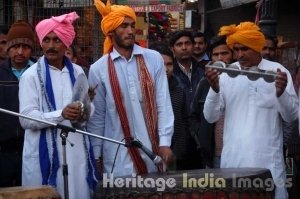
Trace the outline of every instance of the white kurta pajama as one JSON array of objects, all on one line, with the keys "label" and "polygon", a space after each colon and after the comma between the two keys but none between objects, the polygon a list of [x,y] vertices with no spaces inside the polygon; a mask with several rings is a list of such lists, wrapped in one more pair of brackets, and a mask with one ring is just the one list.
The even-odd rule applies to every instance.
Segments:
[{"label": "white kurta pajama", "polygon": [[224,144],[221,157],[221,168],[234,168],[249,167],[266,168],[270,169],[274,181],[277,186],[276,191],[276,198],[281,199],[287,198],[287,194],[286,189],[281,186],[285,183],[286,175],[283,154],[283,144],[282,119],[288,122],[294,121],[297,117],[298,107],[298,99],[295,93],[291,77],[287,70],[280,64],[262,59],[261,63],[257,66],[261,69],[275,71],[279,68],[288,73],[288,83],[286,88],[282,95],[277,99],[276,92],[275,83],[267,83],[261,78],[256,81],[251,81],[245,76],[239,76],[232,78],[225,73],[220,76],[220,93],[215,93],[211,88],[208,94],[204,107],[204,116],[209,122],[213,122],[217,121],[222,110],[225,110],[224,136],[223,138]]},{"label": "white kurta pajama", "polygon": [[[37,64],[35,64],[22,75],[20,82],[20,89],[19,93],[20,99],[20,113],[31,117],[48,121],[54,123],[61,123],[69,126],[71,125],[69,121],[62,118],[61,114],[64,107],[68,104],[72,102],[72,83],[70,79],[69,70],[65,67],[61,70],[49,65],[49,68],[57,111],[47,112],[43,112],[42,104],[44,99],[42,95],[41,87],[37,72]],[[66,147],[68,170],[69,198],[76,199],[90,198],[90,191],[86,180],[87,176],[87,163],[86,150],[83,143],[83,135],[75,133],[68,133],[68,140],[74,144],[72,148],[67,141]],[[39,141],[41,129],[49,126],[50,125],[24,119],[20,119],[21,124],[25,130],[25,137],[23,153],[22,184],[24,186],[36,186],[42,184],[42,179],[39,160]],[[59,168],[57,174],[57,189],[63,199],[64,196],[64,188],[62,166],[63,162],[62,155],[62,147],[60,135],[60,130],[57,131],[57,144],[59,160]],[[74,73],[75,79],[79,74],[84,73],[80,66],[73,64],[74,68]],[[44,64],[43,60],[41,63]]]},{"label": "white kurta pajama", "polygon": [[[174,118],[170,100],[167,78],[162,57],[156,51],[145,49],[135,45],[132,56],[128,61],[115,50],[111,53],[111,57],[114,62],[116,71],[118,78],[122,95],[122,99],[128,119],[132,137],[139,139],[148,149],[152,149],[144,117],[142,95],[138,73],[135,54],[142,54],[149,72],[154,80],[158,120],[159,146],[170,146],[173,133],[173,124]],[[105,55],[91,66],[89,76],[89,82],[90,86],[94,87],[98,84],[95,97],[93,101],[95,108],[95,112],[88,122],[87,127],[88,131],[92,133],[120,141],[123,141],[124,136],[110,85],[108,73],[108,55]],[[111,173],[114,158],[115,158],[118,145],[114,143],[93,138],[94,153],[96,158],[102,156],[104,165],[104,173]],[[121,145],[116,158],[116,163],[113,169],[114,176],[129,175],[136,172],[127,148]],[[149,172],[157,171],[157,169],[152,161],[141,151],[140,153],[147,166]]]}]

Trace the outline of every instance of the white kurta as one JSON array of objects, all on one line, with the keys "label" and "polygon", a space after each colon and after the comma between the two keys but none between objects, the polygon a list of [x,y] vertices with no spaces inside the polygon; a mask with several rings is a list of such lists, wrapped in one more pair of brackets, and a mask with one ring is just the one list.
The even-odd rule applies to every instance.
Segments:
[{"label": "white kurta", "polygon": [[[173,125],[174,117],[169,95],[168,84],[163,59],[156,51],[145,49],[135,45],[132,56],[128,61],[115,50],[110,54],[114,62],[116,71],[121,88],[124,106],[126,111],[132,136],[140,140],[148,149],[152,149],[146,126],[143,110],[143,102],[135,55],[142,54],[144,58],[147,67],[154,81],[156,102],[158,115],[159,146],[170,146],[173,133]],[[123,141],[124,136],[110,85],[108,73],[108,55],[105,55],[91,66],[89,76],[89,85],[93,87],[97,86],[95,99],[93,101],[95,108],[94,114],[90,119],[87,125],[88,131],[92,133],[120,141]],[[123,146],[117,151],[118,145],[107,141],[103,141],[99,139],[93,139],[93,145],[96,158],[102,156],[104,164],[104,173],[110,173],[112,169],[113,161],[117,153],[115,168],[114,166],[113,170],[114,176],[129,175],[136,172],[127,149]],[[153,172],[157,170],[153,162],[141,151],[141,156],[145,162],[149,172]]]},{"label": "white kurta", "polygon": [[[61,115],[63,107],[72,102],[72,85],[68,69],[65,67],[61,70],[51,66],[49,68],[55,100],[57,110],[52,112],[43,112],[42,107],[43,100],[41,88],[37,72],[37,64],[33,64],[22,76],[20,82],[19,96],[20,100],[20,113],[31,117],[44,120],[55,123],[60,123],[71,126],[70,122],[63,119]],[[69,197],[73,199],[77,199],[90,198],[90,191],[86,180],[87,174],[87,162],[86,151],[83,142],[83,135],[75,133],[68,133],[68,140],[74,144],[72,148],[67,141],[66,148],[68,169]],[[23,153],[22,178],[22,186],[36,186],[42,184],[42,179],[39,160],[39,141],[41,129],[49,126],[49,125],[20,118],[21,124],[25,130],[25,137]],[[61,196],[64,197],[64,188],[62,166],[63,162],[62,155],[62,147],[60,135],[60,131],[58,129],[57,138],[57,143],[60,167],[57,173],[57,189]],[[84,73],[80,66],[73,64],[74,68],[74,73],[75,79],[79,74]]]},{"label": "white kurta", "polygon": [[[261,78],[256,81],[251,81],[245,76],[239,76],[232,78],[225,74],[220,75],[220,93],[215,93],[211,88],[208,94],[204,107],[204,116],[210,122],[214,122],[218,120],[220,114],[224,109],[225,113],[224,134],[223,140],[224,142],[221,159],[221,168],[228,168],[253,167],[270,169],[273,178],[278,187],[282,185],[286,178],[285,167],[283,157],[283,144],[282,119],[288,122],[297,119],[298,105],[298,99],[295,92],[290,74],[281,64],[262,59],[258,66],[260,69],[276,71],[278,68],[288,73],[288,84],[283,94],[277,99],[276,92],[275,83],[267,83]],[[285,188],[278,188],[276,191],[276,198],[285,199],[287,196]]]}]

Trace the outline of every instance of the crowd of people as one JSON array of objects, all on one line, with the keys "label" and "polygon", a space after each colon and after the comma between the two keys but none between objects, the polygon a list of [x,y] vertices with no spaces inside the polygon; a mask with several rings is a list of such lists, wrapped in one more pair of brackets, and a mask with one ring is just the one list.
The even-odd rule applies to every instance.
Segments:
[{"label": "crowd of people", "polygon": [[[101,28],[105,38],[102,57],[90,66],[87,62],[78,57],[73,42],[76,35],[73,23],[79,16],[74,12],[42,20],[34,27],[25,21],[16,21],[8,31],[0,30],[0,108],[40,120],[71,127],[78,123],[84,123],[83,129],[90,133],[126,143],[129,147],[121,147],[117,144],[83,134],[71,133],[66,135],[72,144],[67,143],[65,150],[61,144],[63,128],[58,128],[46,123],[0,112],[0,187],[50,185],[56,188],[60,195],[65,197],[64,180],[63,150],[67,155],[69,185],[68,192],[70,198],[90,198],[103,174],[118,176],[146,173],[213,168],[240,168],[249,167],[269,169],[276,186],[274,198],[281,199],[289,198],[285,184],[286,180],[285,158],[294,158],[295,167],[299,169],[294,175],[297,176],[295,186],[300,183],[299,155],[290,145],[291,140],[299,139],[298,119],[299,111],[298,91],[300,82],[299,78],[300,72],[292,76],[284,66],[277,62],[276,55],[277,40],[273,37],[263,34],[257,25],[251,22],[242,22],[238,25],[222,26],[216,36],[208,40],[204,33],[181,30],[173,32],[167,42],[162,41],[150,43],[148,48],[140,47],[135,40],[136,13],[128,6],[113,5],[97,0],[95,6],[102,17]],[[246,71],[255,66],[261,70],[272,71],[277,74],[273,82],[267,82],[262,78],[253,81],[244,75],[232,77],[215,69],[209,69],[204,66],[219,61]],[[90,110],[87,116],[84,112],[86,104],[74,100],[74,86],[78,78],[83,76],[91,88],[81,91],[90,96]],[[133,146],[136,140],[140,142],[163,160],[156,164],[141,150]],[[35,30],[43,55],[36,60],[32,57],[35,41]]]}]

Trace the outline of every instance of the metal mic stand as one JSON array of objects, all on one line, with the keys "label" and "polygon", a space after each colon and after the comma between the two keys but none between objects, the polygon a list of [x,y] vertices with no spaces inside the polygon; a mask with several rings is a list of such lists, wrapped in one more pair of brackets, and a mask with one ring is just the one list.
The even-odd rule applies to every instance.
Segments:
[{"label": "metal mic stand", "polygon": [[153,162],[156,166],[157,166],[162,163],[162,161],[161,157],[155,154],[150,150],[143,145],[141,141],[136,139],[132,139],[131,144],[130,142],[130,146],[133,146],[138,148],[142,150]]},{"label": "metal mic stand", "polygon": [[[122,142],[102,136],[97,135],[80,130],[76,129],[76,128],[61,124],[58,124],[44,120],[35,118],[18,113],[4,109],[0,108],[0,112],[1,112],[19,117],[42,123],[47,124],[61,130],[62,145],[63,159],[63,169],[64,189],[64,193],[65,199],[69,199],[68,178],[68,170],[66,154],[66,145],[67,137],[69,132],[79,133],[85,135],[90,136],[107,141],[127,147],[136,147],[141,149],[156,165],[162,162],[161,157],[158,156],[153,154],[150,150],[143,146],[143,145],[140,141],[136,140],[133,139],[131,143],[126,143]],[[72,142],[71,145],[72,147]]]},{"label": "metal mic stand", "polygon": [[[61,130],[60,136],[62,139],[62,146],[63,160],[62,169],[63,173],[64,185],[64,193],[65,199],[69,199],[69,194],[68,177],[68,167],[66,157],[67,157],[66,150],[66,142],[68,134],[69,131],[67,129],[63,128]],[[71,146],[73,146],[72,143]]]},{"label": "metal mic stand", "polygon": [[1,112],[23,118],[42,123],[47,124],[61,130],[61,134],[60,135],[62,139],[62,143],[63,161],[63,169],[64,189],[64,195],[65,199],[69,199],[68,179],[68,170],[66,154],[66,143],[67,137],[69,132],[75,132],[90,136],[104,140],[121,145],[128,147],[128,145],[122,142],[108,138],[101,136],[89,133],[85,131],[79,130],[75,128],[61,124],[58,124],[47,121],[40,119],[35,118],[18,113],[4,109],[0,108],[0,112]]}]

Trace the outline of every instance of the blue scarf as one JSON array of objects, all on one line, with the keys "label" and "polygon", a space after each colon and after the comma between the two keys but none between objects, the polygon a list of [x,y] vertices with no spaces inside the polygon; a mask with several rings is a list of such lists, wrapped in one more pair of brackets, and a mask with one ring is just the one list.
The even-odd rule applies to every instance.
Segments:
[{"label": "blue scarf", "polygon": [[[52,149],[53,147],[52,156],[52,162],[50,162],[48,147],[46,135],[46,129],[42,129],[41,132],[39,144],[39,151],[40,165],[42,176],[42,185],[48,185],[48,184],[56,187],[56,183],[57,173],[59,166],[58,152],[56,140],[57,134],[57,129],[53,127],[51,127],[51,131]],[[45,56],[44,60],[45,64],[46,80],[45,84],[47,104],[51,112],[56,110],[56,105],[53,91],[51,78],[49,68],[48,61]],[[72,63],[65,56],[64,59],[64,63],[66,66],[69,72],[70,77],[73,87],[76,80],[74,74],[74,69]]]},{"label": "blue scarf", "polygon": [[[51,138],[50,136],[51,142],[51,148],[50,150],[52,157],[49,157],[49,152],[47,140],[47,134],[46,129],[42,129],[41,131],[39,143],[39,151],[40,165],[42,176],[42,185],[51,185],[56,187],[57,172],[59,168],[59,163],[57,145],[56,139],[57,137],[57,129],[51,126]],[[92,148],[90,144],[90,138],[84,136],[83,142],[87,156],[88,173],[86,179],[90,189],[95,190],[98,180],[97,173],[95,167],[95,160]],[[47,111],[56,111],[56,106],[55,101],[49,69],[48,60],[44,57],[45,67],[45,75],[46,73],[45,81],[45,85],[44,85],[41,71],[38,71],[40,81],[41,85],[41,89],[47,91],[44,94],[46,100],[45,101],[47,105]],[[72,64],[68,58],[64,57],[64,63],[68,70],[73,87],[76,80],[74,74],[74,69]],[[38,65],[40,61],[39,59]]]}]

